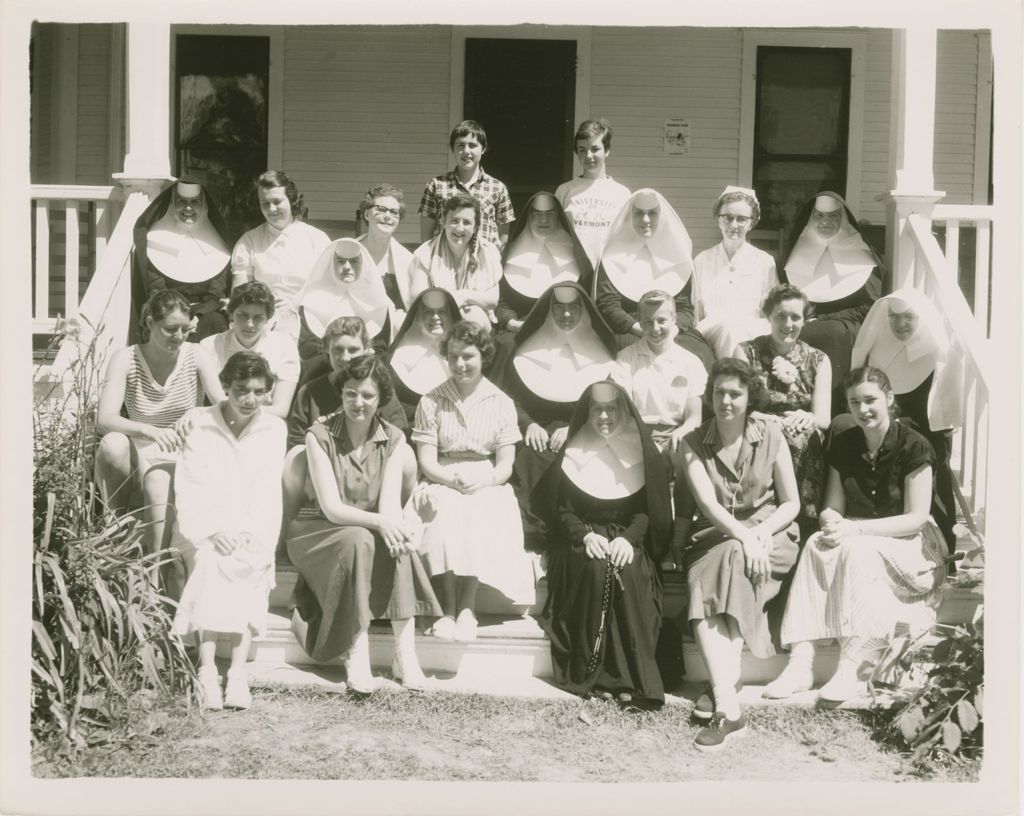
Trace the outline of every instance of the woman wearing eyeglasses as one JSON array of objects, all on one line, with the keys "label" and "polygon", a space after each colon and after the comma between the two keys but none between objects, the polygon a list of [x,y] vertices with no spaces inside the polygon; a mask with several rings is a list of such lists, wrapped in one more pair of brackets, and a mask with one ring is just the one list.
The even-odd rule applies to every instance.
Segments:
[{"label": "woman wearing eyeglasses", "polygon": [[356,239],[366,247],[374,266],[384,283],[386,291],[395,309],[396,325],[401,325],[412,298],[410,294],[410,266],[414,256],[394,237],[405,211],[404,193],[401,189],[390,184],[375,184],[368,189],[359,205],[357,216],[357,228],[366,228]]},{"label": "woman wearing eyeglasses", "polygon": [[697,328],[714,348],[716,358],[730,357],[739,343],[769,333],[770,327],[760,308],[770,290],[779,283],[774,260],[771,256],[747,243],[746,236],[759,220],[760,208],[754,190],[728,186],[714,203],[713,212],[722,235],[722,242],[698,254],[694,261],[693,296]]}]

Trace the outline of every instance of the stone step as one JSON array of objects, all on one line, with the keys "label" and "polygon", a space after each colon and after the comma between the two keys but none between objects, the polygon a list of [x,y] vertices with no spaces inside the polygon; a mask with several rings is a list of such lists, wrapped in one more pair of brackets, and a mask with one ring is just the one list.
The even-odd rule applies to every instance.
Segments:
[{"label": "stone step", "polygon": [[[480,586],[477,597],[477,612],[483,616],[490,615],[516,617],[526,614],[540,616],[547,598],[547,582],[544,577],[537,582],[535,603],[528,607],[512,605],[500,593],[485,585]],[[681,614],[685,607],[687,592],[684,573],[672,572],[664,574],[663,599],[663,611],[666,618],[674,618]],[[276,585],[271,592],[270,601],[271,608],[285,608],[289,606],[297,578],[297,572],[292,565],[279,563],[276,567]]]}]

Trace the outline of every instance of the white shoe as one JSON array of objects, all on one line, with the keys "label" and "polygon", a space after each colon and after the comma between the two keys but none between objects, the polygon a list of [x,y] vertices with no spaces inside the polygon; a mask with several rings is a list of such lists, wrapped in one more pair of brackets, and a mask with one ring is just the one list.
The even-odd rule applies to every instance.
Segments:
[{"label": "white shoe", "polygon": [[224,707],[243,710],[249,708],[252,703],[252,697],[249,687],[247,672],[243,669],[240,670],[228,670],[224,701]]},{"label": "white shoe", "polygon": [[478,622],[473,610],[467,608],[462,610],[459,614],[455,623],[454,640],[460,642],[468,643],[477,640]]},{"label": "white shoe", "polygon": [[403,660],[396,651],[392,665],[392,673],[396,681],[400,682],[410,692],[422,692],[426,690],[428,685],[428,679],[423,673],[414,654]]},{"label": "white shoe", "polygon": [[770,699],[785,699],[797,693],[810,690],[813,685],[813,674],[811,666],[803,663],[790,661],[782,672],[776,679],[765,686],[763,696]]},{"label": "white shoe", "polygon": [[456,623],[455,619],[449,616],[443,616],[435,622],[429,631],[429,634],[438,639],[445,641],[451,641],[455,639],[455,633]]},{"label": "white shoe", "polygon": [[840,665],[833,677],[819,690],[819,698],[827,702],[840,703],[859,696],[864,693],[867,684],[858,678],[858,667],[853,662],[840,662]]},{"label": "white shoe", "polygon": [[202,709],[211,710],[222,710],[224,705],[221,687],[221,680],[215,666],[206,666],[198,669],[198,677]]}]

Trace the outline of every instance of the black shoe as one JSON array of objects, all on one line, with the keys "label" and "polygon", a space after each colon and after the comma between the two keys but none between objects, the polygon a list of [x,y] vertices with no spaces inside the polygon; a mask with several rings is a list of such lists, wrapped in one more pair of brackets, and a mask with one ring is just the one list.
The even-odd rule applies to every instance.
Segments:
[{"label": "black shoe", "polygon": [[704,752],[712,752],[722,749],[728,741],[732,741],[740,738],[746,734],[746,726],[745,717],[741,714],[736,720],[728,720],[723,713],[715,713],[709,725],[698,733],[694,743],[695,748]]}]

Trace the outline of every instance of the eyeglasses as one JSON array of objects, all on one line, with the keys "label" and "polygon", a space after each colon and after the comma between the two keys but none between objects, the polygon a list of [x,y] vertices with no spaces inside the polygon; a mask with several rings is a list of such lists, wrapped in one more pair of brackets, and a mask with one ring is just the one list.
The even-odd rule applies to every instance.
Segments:
[{"label": "eyeglasses", "polygon": [[389,208],[379,205],[372,205],[372,208],[377,215],[389,215],[394,218],[399,219],[401,215],[401,210]]},{"label": "eyeglasses", "polygon": [[739,226],[744,226],[748,224],[752,221],[752,217],[748,216],[738,215],[722,214],[717,217],[725,222],[730,224],[734,223]]},{"label": "eyeglasses", "polygon": [[357,398],[361,398],[364,403],[371,403],[377,400],[380,394],[374,393],[364,392],[354,389],[343,389],[341,393],[342,399],[351,402],[355,401]]}]

